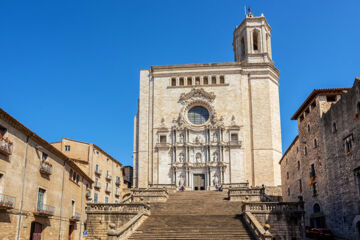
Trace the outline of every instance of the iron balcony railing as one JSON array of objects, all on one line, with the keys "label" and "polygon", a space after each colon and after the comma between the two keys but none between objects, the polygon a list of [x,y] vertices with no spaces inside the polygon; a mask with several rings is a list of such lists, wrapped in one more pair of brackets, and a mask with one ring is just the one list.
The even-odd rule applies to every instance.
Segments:
[{"label": "iron balcony railing", "polygon": [[0,209],[13,209],[15,207],[16,199],[15,197],[10,196],[2,194],[0,194]]},{"label": "iron balcony railing", "polygon": [[73,213],[73,214],[70,219],[70,220],[75,221],[80,221],[81,219],[81,214],[77,213]]},{"label": "iron balcony railing", "polygon": [[117,178],[116,181],[116,185],[120,185],[121,183],[120,178]]},{"label": "iron balcony railing", "polygon": [[95,169],[95,173],[99,175],[103,174],[101,173],[103,172],[99,169]]},{"label": "iron balcony railing", "polygon": [[120,196],[120,194],[117,190],[115,193],[115,196]]},{"label": "iron balcony railing", "polygon": [[95,182],[94,187],[95,188],[100,189],[101,187],[101,186],[100,182]]},{"label": "iron balcony railing", "polygon": [[111,191],[110,187],[106,187],[105,192],[110,193]]},{"label": "iron balcony railing", "polygon": [[109,180],[113,179],[112,178],[112,176],[110,175],[106,175],[106,179]]},{"label": "iron balcony railing", "polygon": [[91,196],[91,192],[89,189],[86,194],[86,198],[89,199],[93,198],[91,197],[92,195]]},{"label": "iron balcony railing", "polygon": [[49,216],[53,216],[55,212],[55,207],[53,206],[48,205],[44,204],[40,205],[38,203],[36,212],[41,215]]},{"label": "iron balcony railing", "polygon": [[40,163],[40,172],[44,174],[51,175],[52,173],[52,165],[48,162],[44,160]]},{"label": "iron balcony railing", "polygon": [[8,138],[3,138],[5,137],[0,136],[0,152],[6,155],[10,155],[12,154],[12,150],[13,144]]}]

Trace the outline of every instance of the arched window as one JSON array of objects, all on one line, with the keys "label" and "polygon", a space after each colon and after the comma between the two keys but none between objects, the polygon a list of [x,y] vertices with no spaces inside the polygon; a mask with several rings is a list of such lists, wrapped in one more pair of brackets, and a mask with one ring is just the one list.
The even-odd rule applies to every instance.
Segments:
[{"label": "arched window", "polygon": [[304,151],[305,157],[307,154],[307,147],[305,146]]},{"label": "arched window", "polygon": [[245,53],[245,44],[244,37],[242,37],[241,40],[241,46],[240,44],[241,48],[241,57],[244,57]]},{"label": "arched window", "polygon": [[179,85],[182,86],[184,85],[184,78],[180,78],[179,81]]},{"label": "arched window", "polygon": [[206,75],[203,79],[203,84],[206,85],[208,84],[208,77]]},{"label": "arched window", "polygon": [[76,174],[77,173],[73,172],[73,176],[72,177],[73,181],[76,181]]},{"label": "arched window", "polygon": [[317,148],[317,141],[318,140],[314,139],[314,148]]},{"label": "arched window", "polygon": [[337,129],[336,123],[334,121],[332,127],[332,132],[335,133],[336,133]]},{"label": "arched window", "polygon": [[360,111],[360,102],[358,102],[357,105],[357,112],[359,115]]},{"label": "arched window", "polygon": [[298,161],[297,164],[297,169],[300,170],[300,161]]},{"label": "arched window", "polygon": [[172,78],[171,82],[171,86],[176,86],[176,78]]},{"label": "arched window", "polygon": [[256,31],[253,31],[253,49],[254,51],[258,51],[259,50],[259,46],[258,42],[259,40],[258,31],[254,30]]},{"label": "arched window", "polygon": [[192,79],[193,78],[189,77],[187,79],[187,85],[190,85],[188,86],[192,85]]},{"label": "arched window", "polygon": [[310,125],[309,123],[307,126],[307,130],[309,134],[311,130]]},{"label": "arched window", "polygon": [[320,205],[316,203],[315,205],[314,203],[313,209],[313,213],[317,213],[321,211]]},{"label": "arched window", "polygon": [[196,106],[192,108],[188,111],[188,118],[191,123],[196,124],[202,124],[206,122],[209,118],[209,111],[205,108],[201,106]]},{"label": "arched window", "polygon": [[200,85],[200,77],[196,77],[195,81],[195,85]]}]

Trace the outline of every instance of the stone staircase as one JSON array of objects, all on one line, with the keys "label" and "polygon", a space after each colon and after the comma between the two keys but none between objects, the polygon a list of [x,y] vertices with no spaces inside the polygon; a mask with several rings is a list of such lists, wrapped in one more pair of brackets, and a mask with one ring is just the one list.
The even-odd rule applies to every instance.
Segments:
[{"label": "stone staircase", "polygon": [[151,203],[151,215],[128,239],[139,239],[143,240],[150,239],[239,239],[247,240],[248,239],[254,239],[249,231],[242,221],[240,216],[241,212],[241,203],[237,202],[231,202],[227,200],[227,194],[223,192],[205,191],[191,191],[187,192],[177,192],[170,195],[166,203]]}]

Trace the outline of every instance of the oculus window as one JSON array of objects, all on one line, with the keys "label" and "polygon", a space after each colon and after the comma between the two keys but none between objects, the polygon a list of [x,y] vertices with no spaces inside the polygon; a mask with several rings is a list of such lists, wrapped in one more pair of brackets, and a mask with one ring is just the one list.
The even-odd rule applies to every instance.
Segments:
[{"label": "oculus window", "polygon": [[188,120],[192,123],[198,125],[205,123],[209,118],[209,111],[205,108],[201,106],[196,106],[192,108],[188,111]]}]

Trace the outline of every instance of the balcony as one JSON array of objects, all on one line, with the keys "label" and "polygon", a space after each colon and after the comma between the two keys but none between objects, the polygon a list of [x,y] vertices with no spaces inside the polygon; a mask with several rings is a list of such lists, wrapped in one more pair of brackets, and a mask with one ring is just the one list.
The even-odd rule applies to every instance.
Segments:
[{"label": "balcony", "polygon": [[242,142],[237,140],[232,140],[228,142],[230,143],[229,144],[230,146],[241,147]]},{"label": "balcony", "polygon": [[91,191],[87,191],[86,196],[87,199],[90,200],[92,199],[92,196]]},{"label": "balcony", "polygon": [[36,209],[35,215],[46,216],[53,216],[55,212],[55,207],[53,206],[51,206],[43,204],[44,205],[38,205]]},{"label": "balcony", "polygon": [[15,197],[10,196],[2,194],[0,194],[0,209],[13,209],[15,205],[16,199]]},{"label": "balcony", "polygon": [[94,187],[94,188],[99,189],[101,188],[101,184],[99,182],[95,182]]},{"label": "balcony", "polygon": [[78,213],[73,213],[70,219],[70,221],[72,221],[76,222],[81,220],[81,215]]},{"label": "balcony", "polygon": [[121,183],[120,179],[118,178],[117,178],[115,183],[116,185],[120,185]]},{"label": "balcony", "polygon": [[100,176],[102,173],[103,172],[99,169],[96,169],[95,171],[95,175],[96,174]]},{"label": "balcony", "polygon": [[115,194],[116,197],[119,197],[120,196],[120,192],[118,191],[116,191]]},{"label": "balcony", "polygon": [[106,175],[106,180],[112,181],[110,180],[112,180],[112,176],[110,175]]},{"label": "balcony", "polygon": [[7,138],[0,136],[0,153],[7,155],[11,155],[12,153],[12,151],[13,143]]},{"label": "balcony", "polygon": [[110,187],[108,187],[104,190],[106,191],[104,192],[111,193],[111,191]]},{"label": "balcony", "polygon": [[42,160],[42,162],[40,164],[40,172],[43,174],[47,175],[51,175],[52,173],[52,165],[46,160]]}]

